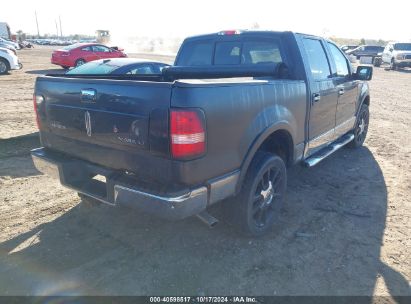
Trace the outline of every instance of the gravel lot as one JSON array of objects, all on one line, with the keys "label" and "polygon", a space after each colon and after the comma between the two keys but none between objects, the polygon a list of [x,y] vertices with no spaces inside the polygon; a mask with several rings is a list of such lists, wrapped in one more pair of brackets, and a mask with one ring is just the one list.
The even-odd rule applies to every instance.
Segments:
[{"label": "gravel lot", "polygon": [[[371,82],[371,118],[368,136],[364,147],[358,150],[343,149],[310,170],[297,166],[290,170],[287,202],[281,221],[268,236],[258,239],[249,239],[238,236],[230,226],[222,222],[211,230],[194,218],[178,222],[168,222],[128,210],[101,206],[94,209],[84,209],[75,193],[60,186],[58,182],[37,172],[29,156],[29,150],[39,146],[32,108],[32,96],[35,77],[39,74],[60,71],[49,63],[52,48],[38,47],[33,50],[22,50],[18,52],[25,68],[0,77],[0,295],[54,295],[58,294],[117,295],[217,295],[388,295],[393,296],[410,295],[411,267],[411,139],[411,70],[399,71],[386,71],[382,68],[375,68],[374,78]],[[172,58],[155,56],[156,59],[171,61]],[[213,212],[218,216],[220,209]]]}]

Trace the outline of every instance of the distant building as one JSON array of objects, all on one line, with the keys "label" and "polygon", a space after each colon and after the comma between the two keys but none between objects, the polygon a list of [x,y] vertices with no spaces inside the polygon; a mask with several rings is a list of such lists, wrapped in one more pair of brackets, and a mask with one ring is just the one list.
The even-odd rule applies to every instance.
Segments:
[{"label": "distant building", "polygon": [[10,28],[6,22],[0,22],[0,37],[10,39],[11,37]]}]

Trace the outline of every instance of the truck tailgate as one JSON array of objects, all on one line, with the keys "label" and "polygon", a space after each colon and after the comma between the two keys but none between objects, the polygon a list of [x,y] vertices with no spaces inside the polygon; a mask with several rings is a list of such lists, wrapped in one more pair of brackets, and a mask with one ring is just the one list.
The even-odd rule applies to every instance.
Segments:
[{"label": "truck tailgate", "polygon": [[[87,79],[79,79],[59,77],[38,77],[36,82],[35,95],[44,97],[43,105],[38,106],[42,144],[46,147],[64,152],[106,166],[114,163],[121,168],[131,170],[138,167],[126,162],[125,159],[132,159],[135,154],[146,155],[150,153],[149,130],[149,122],[152,111],[162,111],[166,113],[170,105],[172,83],[121,80]],[[107,156],[98,158],[102,151],[110,153],[109,157],[117,160],[108,163]]]}]

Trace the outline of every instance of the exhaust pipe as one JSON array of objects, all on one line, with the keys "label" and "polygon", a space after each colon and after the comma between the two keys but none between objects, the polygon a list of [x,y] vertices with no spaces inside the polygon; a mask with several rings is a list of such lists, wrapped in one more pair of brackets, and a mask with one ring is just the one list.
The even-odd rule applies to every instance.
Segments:
[{"label": "exhaust pipe", "polygon": [[197,214],[197,217],[203,222],[211,228],[212,228],[218,224],[218,220],[207,212],[208,211],[202,211],[201,213]]}]

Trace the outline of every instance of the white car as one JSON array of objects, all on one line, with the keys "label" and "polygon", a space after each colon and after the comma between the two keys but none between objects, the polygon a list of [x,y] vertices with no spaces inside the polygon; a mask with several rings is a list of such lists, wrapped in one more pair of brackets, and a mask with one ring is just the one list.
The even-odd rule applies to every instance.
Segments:
[{"label": "white car", "polygon": [[0,76],[1,74],[5,74],[10,70],[17,70],[22,68],[22,64],[20,63],[18,58],[16,54],[12,51],[8,49],[4,48],[0,48]]}]

